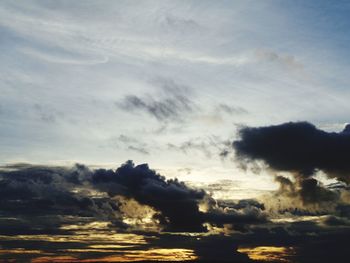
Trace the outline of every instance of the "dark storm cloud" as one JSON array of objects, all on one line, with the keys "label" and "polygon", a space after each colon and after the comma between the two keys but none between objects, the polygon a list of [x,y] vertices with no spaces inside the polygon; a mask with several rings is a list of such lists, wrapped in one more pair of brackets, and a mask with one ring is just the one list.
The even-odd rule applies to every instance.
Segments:
[{"label": "dark storm cloud", "polygon": [[249,230],[251,224],[256,225],[262,224],[268,222],[267,215],[264,211],[265,210],[264,205],[252,199],[248,199],[244,200],[235,201],[227,200],[217,200],[219,201],[211,200],[216,202],[216,205],[209,207],[208,211],[206,214],[207,221],[214,225],[218,227],[223,227],[225,224],[229,229],[231,228],[238,231],[245,232]]},{"label": "dark storm cloud", "polygon": [[185,184],[176,180],[167,180],[149,168],[147,164],[135,166],[130,160],[115,171],[102,169],[95,172],[93,176],[93,183],[98,187],[107,192],[112,196],[121,195],[135,200],[142,204],[149,205],[162,213],[158,219],[167,227],[169,231],[185,231],[200,232],[206,230],[202,225],[203,221],[202,214],[199,210],[198,203],[205,197],[205,192],[188,188]]},{"label": "dark storm cloud", "polygon": [[[134,165],[130,160],[115,170],[98,169],[92,171],[82,164],[69,168],[37,166],[22,164],[4,167],[0,172],[1,183],[0,228],[1,235],[14,236],[27,234],[74,235],[74,231],[60,228],[64,225],[83,225],[90,222],[101,221],[110,223],[104,231],[131,232],[141,234],[150,242],[138,247],[146,250],[152,247],[193,249],[200,260],[231,260],[237,262],[251,262],[246,255],[237,252],[238,245],[251,246],[292,246],[296,248],[296,255],[292,255],[299,260],[304,255],[311,257],[318,254],[320,249],[329,246],[330,253],[337,253],[344,256],[346,253],[341,243],[337,248],[337,243],[329,238],[344,240],[346,235],[342,232],[348,231],[350,210],[348,206],[339,204],[333,214],[323,218],[318,222],[274,223],[268,220],[264,204],[252,199],[236,201],[224,200],[214,200],[206,191],[193,188],[175,179],[167,179],[149,168],[147,164]],[[133,229],[123,221],[123,213],[118,196],[123,196],[125,200],[135,200],[142,205],[150,206],[157,211],[154,219],[163,227],[155,232],[144,229]],[[58,249],[76,248],[81,250],[89,245],[79,242],[71,243],[35,242],[27,240],[7,241],[1,240],[2,246],[6,248],[24,247],[28,249],[39,248],[55,254]],[[182,236],[175,234],[167,235],[164,231],[184,232],[206,231],[206,224],[228,231],[226,235]],[[103,255],[87,251],[82,257],[90,258]],[[315,188],[312,181],[308,187]],[[203,204],[206,209],[199,209]],[[308,243],[305,242],[307,236]]]},{"label": "dark storm cloud", "polygon": [[305,178],[309,177],[317,170],[323,170],[329,175],[337,178],[343,181],[349,182],[350,168],[350,139],[349,126],[343,132],[337,133],[329,133],[316,128],[314,125],[306,122],[299,122],[293,123],[292,122],[279,125],[254,128],[247,127],[240,130],[240,134],[241,138],[233,143],[238,158],[245,160],[261,160],[267,163],[271,168],[281,171],[292,171],[300,173]]},{"label": "dark storm cloud", "polygon": [[262,161],[274,170],[278,172],[282,171],[290,173],[294,179],[293,181],[283,176],[276,176],[276,180],[280,185],[279,194],[292,198],[299,198],[304,205],[320,203],[329,203],[338,202],[340,197],[340,193],[334,189],[328,189],[313,177],[317,171],[321,170],[331,177],[339,180],[348,183],[350,178],[350,139],[349,126],[346,127],[344,131],[337,133],[329,133],[316,128],[314,125],[306,122],[299,122],[293,123],[292,122],[279,125],[253,128],[247,127],[240,129],[240,139],[233,142],[233,146],[236,152],[237,159],[242,163],[253,163],[257,161]]},{"label": "dark storm cloud", "polygon": [[253,206],[248,206],[240,210],[227,208],[223,209],[214,209],[205,214],[206,221],[218,227],[222,227],[227,224],[229,227],[242,232],[248,231],[250,224],[260,224],[268,222],[266,214],[262,213],[262,210]]},{"label": "dark storm cloud", "polygon": [[125,96],[123,100],[115,104],[123,110],[132,112],[137,111],[143,111],[154,117],[159,121],[176,120],[182,120],[187,115],[194,111],[196,107],[194,103],[190,98],[189,90],[186,86],[180,85],[176,83],[172,80],[164,79],[160,79],[153,82],[160,87],[162,91],[157,94],[133,95],[129,95]]},{"label": "dark storm cloud", "polygon": [[[134,199],[142,204],[149,205],[162,213],[157,217],[168,231],[180,231],[201,232],[207,230],[202,224],[206,222],[217,225],[227,224],[244,223],[248,224],[266,222],[266,217],[260,209],[252,209],[245,208],[240,210],[218,207],[213,199],[203,190],[193,189],[176,179],[171,179],[167,180],[152,170],[145,164],[135,166],[130,160],[115,171],[109,170],[98,170],[94,173],[93,180],[94,184],[110,194],[111,196],[120,195]],[[208,211],[202,213],[199,209],[200,203],[204,203],[209,207]]]},{"label": "dark storm cloud", "polygon": [[196,253],[199,257],[199,259],[204,260],[208,262],[212,261],[213,262],[219,262],[221,261],[226,262],[230,262],[243,263],[254,262],[249,259],[247,255],[237,252],[238,247],[238,243],[231,237],[220,235],[218,236],[210,236],[202,239],[196,243],[195,248]]},{"label": "dark storm cloud", "polygon": [[[149,168],[147,164],[134,165],[130,160],[115,170],[99,169],[94,171],[81,164],[70,168],[20,165],[3,168],[0,172],[0,184],[1,188],[0,197],[0,213],[9,217],[17,217],[25,221],[29,218],[42,218],[50,216],[52,221],[58,222],[51,227],[56,228],[61,224],[65,223],[67,218],[75,217],[77,221],[86,219],[103,221],[112,223],[116,227],[123,228],[128,227],[123,221],[122,201],[115,197],[121,196],[127,199],[123,200],[136,200],[139,204],[151,207],[157,212],[154,216],[154,221],[159,223],[163,230],[170,231],[179,231],[202,232],[207,230],[203,224],[207,222],[214,225],[233,224],[242,224],[260,223],[265,221],[265,215],[259,209],[237,208],[218,206],[215,201],[203,190],[191,188],[176,179],[167,179]],[[207,211],[200,211],[200,204],[208,207]]]},{"label": "dark storm cloud", "polygon": [[264,226],[253,229],[250,233],[244,234],[237,234],[232,239],[242,246],[254,247],[259,246],[269,246],[290,248],[291,252],[283,262],[307,263],[312,262],[320,262],[324,263],[331,262],[347,262],[350,255],[349,250],[347,247],[350,232],[348,227],[335,227],[323,226],[311,221],[300,221],[300,222],[280,224],[275,224],[269,227]]},{"label": "dark storm cloud", "polygon": [[[122,226],[117,205],[108,198],[100,197],[96,197],[88,193],[90,188],[86,183],[91,175],[90,171],[86,167],[81,165],[77,165],[72,168],[53,167],[21,165],[9,167],[0,171],[0,212],[2,216],[9,217],[15,217],[24,224],[31,225],[28,231],[38,229],[38,224],[42,226],[47,225],[47,229],[57,230],[60,225],[65,223],[71,217],[75,217],[77,221],[89,218],[94,218],[94,220],[105,220],[116,223],[117,225]],[[8,231],[8,229],[1,229],[1,231]]]}]

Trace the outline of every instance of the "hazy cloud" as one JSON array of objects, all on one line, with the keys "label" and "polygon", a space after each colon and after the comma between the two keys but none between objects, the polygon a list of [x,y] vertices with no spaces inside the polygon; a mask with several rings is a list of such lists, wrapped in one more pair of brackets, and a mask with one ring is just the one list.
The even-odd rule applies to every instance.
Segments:
[{"label": "hazy cloud", "polygon": [[180,85],[176,83],[173,80],[163,79],[153,81],[157,84],[160,84],[161,91],[157,94],[133,95],[128,95],[121,101],[117,103],[117,106],[123,110],[132,112],[135,111],[143,111],[154,117],[159,121],[180,120],[185,119],[187,115],[193,112],[195,108],[195,105],[190,98],[187,86]]}]

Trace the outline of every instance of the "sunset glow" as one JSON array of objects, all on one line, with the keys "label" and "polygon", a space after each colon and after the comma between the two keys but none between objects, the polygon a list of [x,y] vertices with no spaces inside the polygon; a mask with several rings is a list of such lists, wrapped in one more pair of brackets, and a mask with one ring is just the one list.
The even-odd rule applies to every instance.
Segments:
[{"label": "sunset glow", "polygon": [[0,0],[0,263],[140,262],[233,263],[348,263],[350,256],[350,140],[350,0],[233,0],[117,0]]},{"label": "sunset glow", "polygon": [[293,256],[295,250],[291,247],[284,247],[262,246],[258,246],[260,247],[248,248],[239,248],[238,251],[242,253],[246,253],[249,257],[250,258],[254,260],[266,261],[270,261],[283,262],[289,263],[293,262],[289,259]]}]

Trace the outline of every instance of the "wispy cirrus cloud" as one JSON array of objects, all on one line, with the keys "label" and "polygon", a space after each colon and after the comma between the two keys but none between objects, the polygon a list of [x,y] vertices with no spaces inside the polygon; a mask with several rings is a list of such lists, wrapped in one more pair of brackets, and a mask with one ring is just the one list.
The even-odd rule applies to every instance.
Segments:
[{"label": "wispy cirrus cloud", "polygon": [[141,96],[133,95],[128,95],[121,101],[117,103],[118,107],[126,111],[132,112],[137,111],[143,111],[147,113],[155,118],[160,121],[164,121],[181,120],[185,119],[187,115],[192,113],[195,110],[196,106],[190,97],[190,93],[189,88],[183,85],[178,84],[170,79],[157,79],[156,84],[160,86],[160,90],[158,93],[152,95],[150,94],[146,94]]}]

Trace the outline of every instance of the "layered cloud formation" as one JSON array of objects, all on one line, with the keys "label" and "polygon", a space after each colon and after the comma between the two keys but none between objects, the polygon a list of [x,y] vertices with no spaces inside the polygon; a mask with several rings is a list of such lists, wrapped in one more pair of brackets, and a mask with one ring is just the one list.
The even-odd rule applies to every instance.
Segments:
[{"label": "layered cloud formation", "polygon": [[35,166],[14,166],[8,167],[0,173],[2,190],[1,195],[1,210],[9,216],[19,216],[25,218],[49,215],[56,218],[57,224],[69,216],[80,218],[89,218],[109,221],[121,229],[126,229],[133,226],[128,226],[123,217],[127,212],[125,203],[131,202],[151,208],[154,223],[158,224],[159,230],[189,232],[205,232],[209,230],[203,224],[208,223],[212,225],[235,224],[251,224],[267,222],[262,207],[253,203],[247,203],[242,206],[228,206],[218,203],[203,190],[190,188],[186,184],[175,179],[167,179],[149,168],[147,164],[135,165],[130,160],[114,171],[102,169],[91,170],[82,165],[77,165],[71,168]]},{"label": "layered cloud formation", "polygon": [[[120,255],[119,260],[128,258],[131,253],[140,253],[139,258],[150,259],[165,258],[162,253],[167,249],[184,261],[185,257],[201,260],[235,260],[235,262],[250,262],[248,258],[237,251],[248,252],[251,257],[270,257],[293,262],[308,262],[327,245],[329,252],[324,257],[326,261],[333,257],[339,259],[347,255],[342,243],[330,241],[335,238],[344,241],[350,225],[350,206],[345,200],[340,198],[340,190],[344,195],[347,191],[345,186],[326,187],[319,185],[317,180],[310,175],[294,175],[296,179],[302,177],[300,183],[283,176],[276,176],[282,187],[275,194],[274,198],[279,199],[288,194],[288,198],[304,197],[314,195],[315,199],[307,200],[313,203],[325,201],[319,196],[330,194],[336,205],[333,210],[321,212],[309,208],[307,202],[301,204],[306,209],[273,210],[267,200],[263,203],[256,200],[215,200],[204,190],[193,188],[176,179],[167,179],[148,167],[147,164],[135,165],[132,161],[128,161],[115,170],[100,169],[92,170],[83,165],[76,165],[72,167],[58,167],[34,166],[21,164],[3,167],[0,173],[1,182],[0,237],[2,248],[1,258],[22,258],[13,254],[21,247],[26,254],[25,258],[59,262],[59,258],[55,259],[51,256],[70,255],[70,260],[80,260],[84,258],[111,261],[119,258],[105,258],[116,253]],[[256,247],[251,250],[238,248],[242,247]],[[304,242],[306,236],[309,236],[309,244]],[[124,250],[129,246],[133,247],[133,251]],[[175,248],[183,249],[173,252],[169,250]],[[47,255],[46,259],[37,255]],[[152,255],[144,253],[151,250]],[[32,248],[41,248],[40,252]]]},{"label": "layered cloud formation", "polygon": [[[251,258],[268,258],[288,262],[310,262],[317,257],[317,262],[327,262],[333,258],[340,260],[348,255],[342,243],[334,240],[345,240],[350,226],[350,207],[347,154],[349,139],[348,126],[341,133],[329,133],[318,129],[311,124],[303,122],[253,128],[245,127],[240,130],[240,138],[233,142],[236,160],[248,167],[258,166],[270,172],[280,186],[278,190],[274,191],[258,200],[215,199],[204,189],[194,188],[176,179],[167,179],[145,164],[136,165],[131,161],[127,161],[115,170],[105,169],[91,169],[86,166],[78,164],[72,167],[55,167],[20,164],[2,167],[0,174],[1,192],[0,238],[4,248],[3,257],[19,258],[13,254],[18,250],[18,241],[27,249],[27,258],[38,258],[34,251],[27,248],[37,247],[39,242],[48,241],[40,255],[64,255],[71,250],[72,260],[81,260],[85,257],[106,260],[106,255],[112,255],[118,252],[124,260],[129,255],[123,246],[133,246],[136,253],[161,249],[181,248],[177,255],[199,260],[230,259],[240,262],[249,262],[248,257],[239,252],[248,253]],[[106,248],[99,250],[101,245],[88,238],[92,234],[102,242],[117,238],[122,239],[118,235],[133,235],[134,240],[122,241],[122,248],[107,249],[112,243],[105,243]],[[326,186],[318,177],[321,172],[336,181]],[[77,240],[58,247],[54,240],[67,240],[74,235]],[[163,252],[157,250],[149,257],[143,254],[139,257],[155,259]],[[329,251],[323,255],[324,261],[317,256],[326,246]],[[304,243],[307,236],[310,243]],[[21,239],[13,238],[22,235]]]}]

